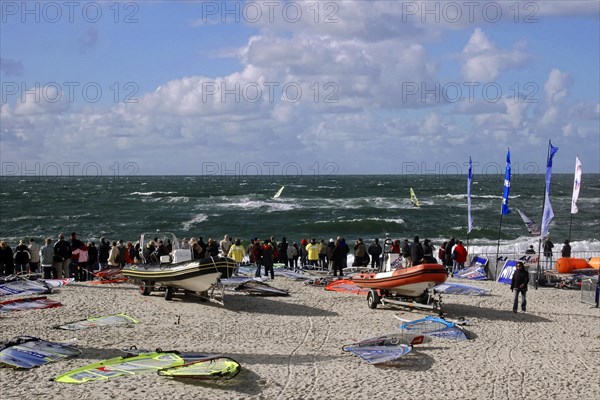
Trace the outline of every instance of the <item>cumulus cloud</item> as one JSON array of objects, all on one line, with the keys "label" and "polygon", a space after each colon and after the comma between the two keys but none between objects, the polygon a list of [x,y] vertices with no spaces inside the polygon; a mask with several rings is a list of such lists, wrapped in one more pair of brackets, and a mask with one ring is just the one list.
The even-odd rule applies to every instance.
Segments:
[{"label": "cumulus cloud", "polygon": [[523,67],[530,58],[527,54],[517,48],[510,50],[499,49],[485,34],[482,29],[476,28],[462,51],[462,57],[464,61],[461,71],[465,80],[472,82],[488,82],[496,80],[504,70],[515,69]]},{"label": "cumulus cloud", "polygon": [[567,97],[569,90],[572,85],[572,80],[570,75],[557,69],[554,69],[550,71],[547,81],[544,83],[545,101],[546,109],[541,119],[543,125],[549,125],[555,123],[558,119],[561,112],[561,107],[564,103]]}]

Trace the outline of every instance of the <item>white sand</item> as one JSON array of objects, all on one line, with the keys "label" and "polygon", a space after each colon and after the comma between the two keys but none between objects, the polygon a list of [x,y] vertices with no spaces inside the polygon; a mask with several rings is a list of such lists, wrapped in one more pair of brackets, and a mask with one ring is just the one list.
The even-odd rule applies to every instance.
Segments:
[{"label": "white sand", "polygon": [[[329,292],[278,276],[272,285],[291,290],[288,298],[259,297],[227,292],[225,307],[181,297],[167,303],[158,293],[143,298],[133,285],[125,284],[111,286],[74,283],[48,296],[64,303],[61,308],[15,312],[0,317],[1,341],[20,335],[30,335],[57,342],[75,338],[83,353],[80,357],[61,361],[31,370],[0,369],[0,399],[202,399],[214,398],[237,399],[541,399],[600,399],[600,310],[579,301],[581,292],[548,288],[528,291],[529,306],[526,314],[512,312],[512,296],[508,286],[492,282],[475,282],[474,285],[492,289],[492,297],[444,296],[444,310],[449,318],[466,317],[474,323],[467,329],[477,335],[475,340],[459,342],[440,340],[418,347],[391,367],[375,367],[340,349],[350,339],[364,338],[396,330],[400,322],[393,315],[415,319],[427,314],[398,308],[368,309],[365,296]],[[150,374],[76,385],[53,382],[50,378],[74,368],[123,354],[118,350],[133,345],[142,348],[221,353],[239,361],[243,369],[235,379],[222,383],[178,381]],[[74,332],[52,329],[52,325],[113,313],[125,313],[141,320],[140,324],[128,328],[104,327]]]}]

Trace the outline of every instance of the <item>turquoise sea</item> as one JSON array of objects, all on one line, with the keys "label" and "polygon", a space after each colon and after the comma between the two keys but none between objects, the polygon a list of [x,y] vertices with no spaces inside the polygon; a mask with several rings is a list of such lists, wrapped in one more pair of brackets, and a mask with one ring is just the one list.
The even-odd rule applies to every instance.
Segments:
[{"label": "turquoise sea", "polygon": [[[452,235],[466,241],[467,213],[466,177],[454,175],[362,175],[321,177],[307,176],[141,176],[117,177],[2,177],[0,193],[0,237],[14,247],[20,238],[56,236],[61,232],[77,232],[82,240],[97,240],[102,236],[111,239],[136,240],[142,232],[174,232],[179,238],[197,236],[221,238],[226,234],[246,240],[252,237],[286,236],[290,242],[305,238],[327,239],[342,235],[352,242],[360,236],[368,241],[376,237],[409,238],[417,234],[422,238],[431,238],[436,246]],[[501,241],[503,248],[525,247],[537,243],[537,238],[530,237],[516,210],[517,206],[537,223],[541,221],[544,190],[544,176],[523,174],[512,177],[509,205],[512,212],[502,218]],[[503,175],[476,175],[472,187],[472,213],[475,227],[469,236],[470,246],[496,246],[498,239]],[[579,213],[573,215],[571,238],[574,250],[600,251],[600,175],[583,175],[579,202]],[[555,216],[550,227],[552,240],[560,245],[569,235],[570,211],[574,175],[556,174],[552,176],[550,197]],[[416,209],[409,200],[409,190],[412,186],[422,205]],[[285,188],[278,200],[272,197],[283,184]]]}]

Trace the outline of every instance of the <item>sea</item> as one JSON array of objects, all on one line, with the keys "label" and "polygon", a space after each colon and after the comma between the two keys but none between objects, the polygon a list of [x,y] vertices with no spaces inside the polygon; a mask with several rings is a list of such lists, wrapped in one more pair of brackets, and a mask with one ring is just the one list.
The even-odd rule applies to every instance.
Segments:
[{"label": "sea", "polygon": [[[136,241],[141,233],[173,232],[178,238],[200,237],[222,239],[225,233],[246,243],[253,237],[263,239],[273,235],[279,240],[285,236],[290,243],[305,238],[328,239],[343,236],[351,244],[360,237],[368,244],[375,238],[412,239],[415,235],[432,240],[436,247],[452,236],[469,244],[469,253],[523,253],[531,244],[538,251],[540,238],[529,234],[517,211],[517,207],[537,223],[541,222],[545,187],[545,176],[537,174],[513,174],[509,199],[510,214],[500,216],[504,177],[496,174],[475,176],[471,188],[471,210],[473,229],[467,235],[468,201],[466,175],[409,175],[271,176],[136,176],[57,177],[9,176],[0,177],[0,239],[5,240],[14,248],[20,239],[55,237],[60,233],[76,232],[81,240],[98,241],[100,237],[115,240]],[[550,188],[550,200],[554,213],[549,231],[558,253],[565,239],[570,237],[574,254],[585,256],[600,255],[600,174],[583,175],[578,203],[579,213],[571,214],[573,174],[553,174]],[[420,203],[418,209],[410,202],[409,188],[414,189]],[[278,199],[273,196],[282,186],[286,186]]]}]

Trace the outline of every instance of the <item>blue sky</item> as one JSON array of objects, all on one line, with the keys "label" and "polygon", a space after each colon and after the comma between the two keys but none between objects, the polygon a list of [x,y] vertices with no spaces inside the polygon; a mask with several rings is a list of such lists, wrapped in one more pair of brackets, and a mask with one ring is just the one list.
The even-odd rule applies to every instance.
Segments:
[{"label": "blue sky", "polygon": [[0,63],[1,92],[0,157],[3,175],[44,173],[46,165],[93,165],[107,176],[133,164],[137,174],[212,174],[241,172],[257,164],[270,173],[283,173],[290,165],[308,175],[315,172],[349,174],[406,173],[407,169],[438,173],[447,165],[466,163],[470,155],[480,165],[502,165],[508,145],[515,164],[534,163],[543,174],[548,140],[560,149],[554,160],[555,172],[571,172],[578,154],[585,172],[600,172],[600,5],[597,1],[449,2],[391,1],[113,2],[20,2],[1,2]]}]

